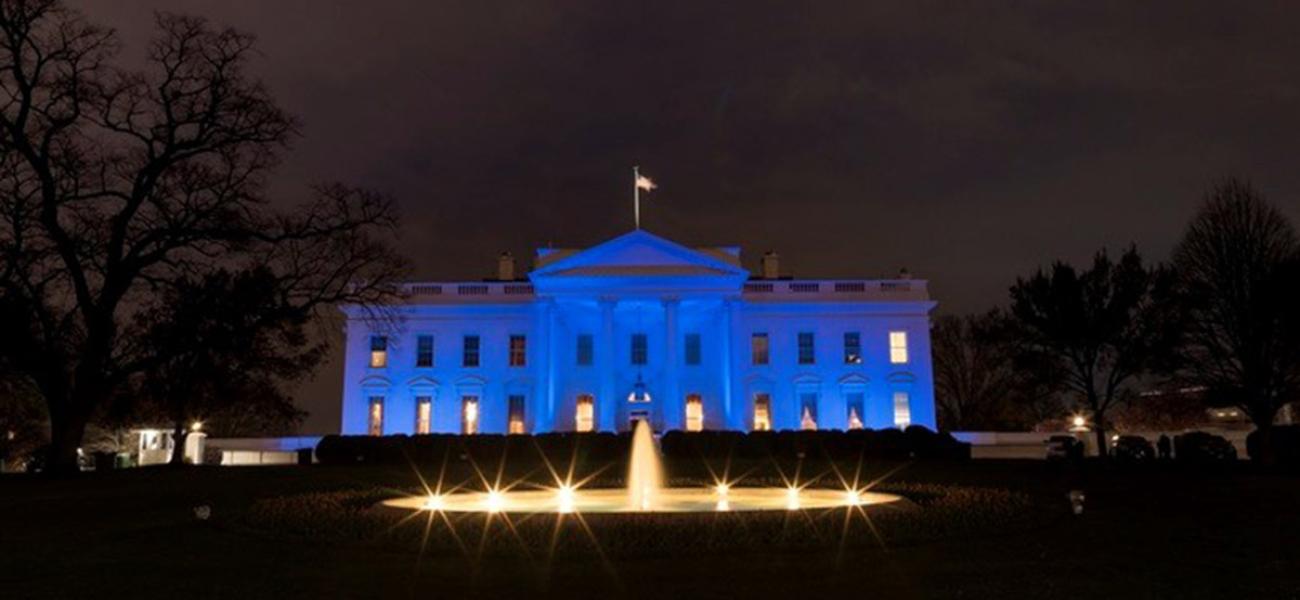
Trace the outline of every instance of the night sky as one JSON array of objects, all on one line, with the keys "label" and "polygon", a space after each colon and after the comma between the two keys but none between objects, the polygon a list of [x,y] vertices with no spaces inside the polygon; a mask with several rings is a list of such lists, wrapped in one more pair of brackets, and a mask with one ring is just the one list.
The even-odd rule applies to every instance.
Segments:
[{"label": "night sky", "polygon": [[[119,0],[81,4],[94,21],[118,28],[128,61],[140,58],[156,9],[199,15],[258,35],[262,57],[254,67],[284,107],[302,119],[303,131],[274,182],[278,200],[301,200],[309,183],[337,179],[386,191],[400,201],[405,223],[401,245],[423,279],[481,278],[490,274],[501,249],[529,258],[537,246],[588,246],[631,229],[630,167],[636,163],[661,186],[642,206],[645,229],[689,245],[741,245],[752,270],[762,250],[777,249],[791,274],[808,277],[887,276],[904,266],[930,283],[942,313],[973,312],[1004,302],[1014,278],[1054,259],[1085,260],[1095,249],[1136,243],[1150,258],[1165,259],[1208,185],[1228,174],[1249,178],[1294,219],[1300,190],[1300,47],[1294,3],[1150,2],[969,3],[901,2],[630,2],[599,0],[560,3]],[[302,391],[309,433],[337,430],[340,368],[335,361]]]}]

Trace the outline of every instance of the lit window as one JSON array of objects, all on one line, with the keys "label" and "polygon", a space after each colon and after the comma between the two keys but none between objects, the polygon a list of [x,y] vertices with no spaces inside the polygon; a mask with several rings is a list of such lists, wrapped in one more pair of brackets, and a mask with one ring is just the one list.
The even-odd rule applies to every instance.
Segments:
[{"label": "lit window", "polygon": [[387,336],[371,336],[370,341],[370,355],[369,366],[372,368],[382,368],[386,367],[387,361]]},{"label": "lit window", "polygon": [[769,352],[769,341],[767,333],[754,333],[751,337],[751,352],[753,365],[768,365],[770,357]]},{"label": "lit window", "polygon": [[647,339],[646,334],[642,333],[632,334],[631,341],[631,364],[636,365],[645,365],[647,362]]},{"label": "lit window", "polygon": [[462,434],[477,434],[479,430],[479,400],[478,396],[468,395],[462,397]]},{"label": "lit window", "polygon": [[524,411],[525,409],[524,403],[525,397],[522,395],[510,395],[508,398],[508,433],[513,434],[521,434],[525,433]]},{"label": "lit window", "polygon": [[815,357],[814,334],[810,332],[802,332],[797,335],[798,353],[798,364],[803,365],[815,364]]},{"label": "lit window", "polygon": [[754,395],[753,431],[770,431],[772,428],[771,424],[770,405],[770,395],[762,392]]},{"label": "lit window", "polygon": [[862,364],[861,341],[861,337],[859,332],[846,332],[844,335],[844,364]]},{"label": "lit window", "polygon": [[579,334],[577,337],[576,362],[578,366],[591,366],[593,362],[593,337],[589,334]]},{"label": "lit window", "polygon": [[383,436],[384,396],[369,396],[369,403],[368,434],[372,436]]},{"label": "lit window", "polygon": [[416,396],[416,415],[415,434],[427,434],[431,433],[431,416],[432,398],[428,396]]},{"label": "lit window", "polygon": [[864,429],[863,416],[864,394],[860,392],[851,392],[846,395],[847,413],[847,428],[851,430]]},{"label": "lit window", "polygon": [[803,393],[799,395],[800,401],[800,429],[805,430],[817,430],[817,411],[818,395],[815,393]]},{"label": "lit window", "polygon": [[594,430],[594,398],[590,395],[586,394],[582,394],[577,397],[575,412],[575,430],[578,432],[590,432]]},{"label": "lit window", "polygon": [[702,399],[700,395],[696,394],[691,394],[686,397],[685,416],[685,426],[687,431],[696,432],[703,430],[704,416]]},{"label": "lit window", "polygon": [[890,353],[890,362],[893,364],[904,364],[908,362],[908,346],[907,333],[904,331],[892,331],[889,333]]},{"label": "lit window", "polygon": [[685,337],[685,353],[684,351],[685,364],[691,366],[698,366],[701,362],[701,338],[699,333],[688,333]]},{"label": "lit window", "polygon": [[902,391],[895,391],[893,395],[894,422],[897,427],[901,429],[905,429],[911,424],[910,417],[910,400],[908,392]]},{"label": "lit window", "polygon": [[417,340],[416,367],[434,367],[434,340],[432,335],[419,335]]},{"label": "lit window", "polygon": [[511,335],[509,338],[509,366],[514,367],[522,367],[526,365],[526,337],[523,335]]},{"label": "lit window", "polygon": [[462,362],[464,367],[478,367],[480,363],[480,338],[476,335],[467,335],[463,337],[463,351]]}]

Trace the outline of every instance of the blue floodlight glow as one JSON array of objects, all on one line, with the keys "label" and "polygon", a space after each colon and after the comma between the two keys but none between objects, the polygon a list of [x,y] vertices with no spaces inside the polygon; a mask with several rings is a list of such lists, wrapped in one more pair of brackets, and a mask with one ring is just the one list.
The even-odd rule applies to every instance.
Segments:
[{"label": "blue floodlight glow", "polygon": [[[585,250],[541,249],[527,280],[408,284],[409,295],[391,311],[397,320],[381,319],[359,307],[344,307],[348,319],[342,413],[344,434],[477,433],[538,433],[576,430],[579,421],[597,431],[628,431],[635,420],[647,420],[655,431],[684,430],[689,425],[707,430],[752,430],[756,420],[773,429],[935,426],[929,330],[932,308],[925,281],[910,278],[834,280],[752,278],[734,248],[688,248],[644,231],[635,231]],[[376,335],[386,340],[384,361],[373,362],[371,343]],[[756,335],[761,335],[766,362],[754,360]],[[690,360],[684,341],[691,335]]]}]

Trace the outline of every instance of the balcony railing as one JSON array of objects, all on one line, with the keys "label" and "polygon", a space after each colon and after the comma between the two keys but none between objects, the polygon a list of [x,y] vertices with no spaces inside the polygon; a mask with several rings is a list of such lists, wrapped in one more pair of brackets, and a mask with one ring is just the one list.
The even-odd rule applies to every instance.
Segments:
[{"label": "balcony railing", "polygon": [[[787,296],[808,299],[885,299],[918,300],[928,299],[926,281],[909,279],[897,280],[753,280],[743,284],[744,296],[757,300],[768,298],[775,299]],[[458,298],[483,298],[487,299],[508,297],[515,301],[528,299],[535,293],[533,284],[525,282],[497,282],[425,283],[408,283],[403,287],[408,298],[417,301],[442,297],[438,302],[456,302]]]},{"label": "balcony railing", "polygon": [[531,296],[534,292],[533,286],[528,283],[504,282],[484,282],[480,283],[411,283],[404,286],[405,294],[412,299],[447,295],[464,296]]},{"label": "balcony railing", "polygon": [[786,295],[803,297],[848,298],[854,297],[877,298],[926,299],[927,293],[927,286],[924,280],[905,279],[901,280],[786,280],[751,281],[744,284],[743,290],[746,296],[756,299]]}]

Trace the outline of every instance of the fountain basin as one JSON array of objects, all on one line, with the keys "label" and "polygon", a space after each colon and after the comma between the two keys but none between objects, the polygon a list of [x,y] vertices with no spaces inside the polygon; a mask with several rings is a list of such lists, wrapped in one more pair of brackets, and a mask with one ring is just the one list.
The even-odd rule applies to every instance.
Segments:
[{"label": "fountain basin", "polygon": [[654,506],[646,510],[632,503],[626,489],[583,489],[568,493],[552,489],[496,492],[463,492],[432,496],[412,496],[387,500],[382,505],[394,508],[460,513],[568,513],[634,513],[661,512],[665,513],[766,511],[861,507],[891,503],[900,500],[900,496],[874,492],[852,492],[843,490],[808,488],[798,490],[770,487],[730,487],[724,495],[712,488],[662,488],[656,491]]}]

